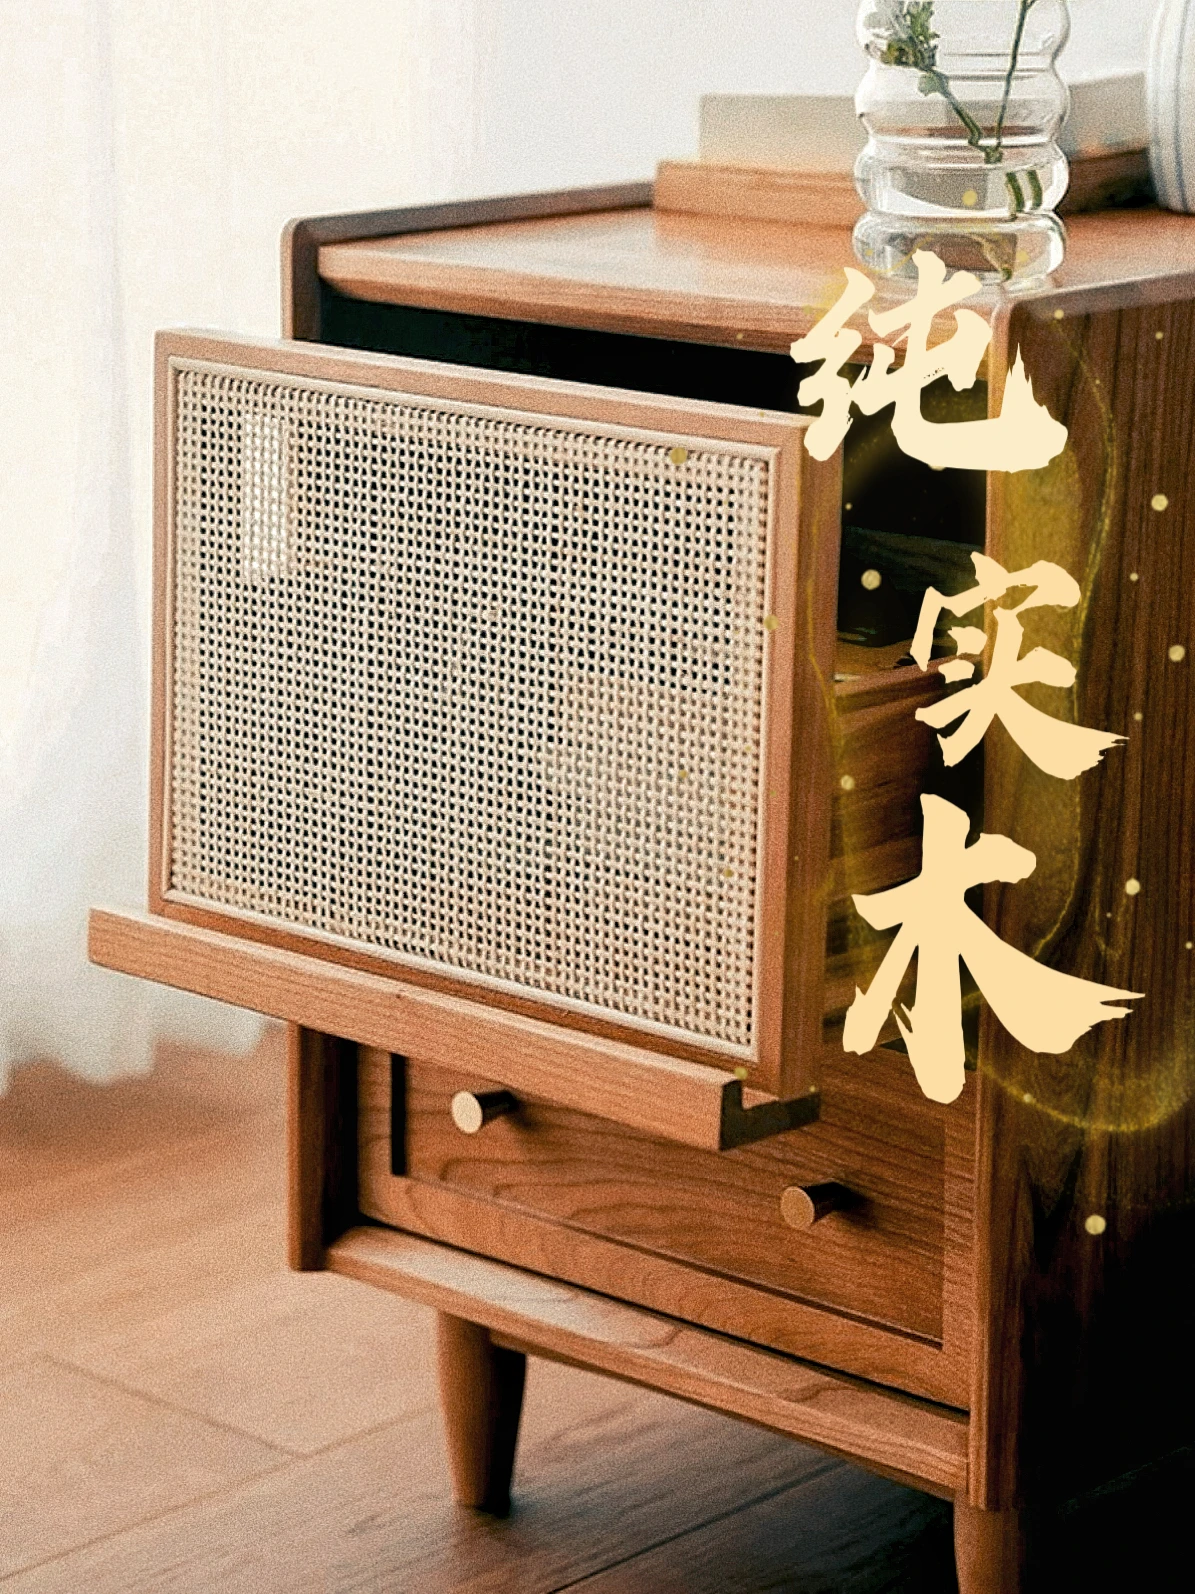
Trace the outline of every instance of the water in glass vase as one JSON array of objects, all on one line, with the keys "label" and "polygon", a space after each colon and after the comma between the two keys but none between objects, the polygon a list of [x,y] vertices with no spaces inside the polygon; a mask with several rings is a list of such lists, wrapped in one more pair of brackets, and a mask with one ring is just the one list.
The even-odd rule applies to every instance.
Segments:
[{"label": "water in glass vase", "polygon": [[856,185],[868,209],[854,229],[858,259],[874,273],[914,277],[913,252],[932,248],[951,269],[968,269],[987,282],[1038,278],[1059,266],[1066,235],[1055,210],[1067,187],[1067,162],[1056,141],[1068,106],[1068,95],[1054,65],[1070,29],[1066,0],[863,0],[857,28],[869,65],[856,96],[856,108],[870,136],[856,164]]}]

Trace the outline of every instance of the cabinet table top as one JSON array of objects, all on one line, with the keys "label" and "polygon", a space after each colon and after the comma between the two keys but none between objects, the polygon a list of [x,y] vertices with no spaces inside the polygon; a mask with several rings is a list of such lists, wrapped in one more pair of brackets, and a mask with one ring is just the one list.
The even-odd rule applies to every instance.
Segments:
[{"label": "cabinet table top", "polygon": [[[849,230],[724,218],[641,208],[485,224],[321,247],[318,274],[340,292],[359,299],[786,353],[792,340],[807,331],[842,291],[844,266],[855,264]],[[1068,292],[1078,305],[1090,289],[1113,290],[1120,301],[1188,295],[1162,290],[1164,280],[1192,273],[1191,296],[1195,296],[1195,217],[1141,208],[1070,217],[1066,261],[1046,283],[1017,291],[986,289],[968,305],[989,314],[1007,300]],[[875,307],[906,295],[880,283]],[[858,317],[867,348],[872,336]]]}]

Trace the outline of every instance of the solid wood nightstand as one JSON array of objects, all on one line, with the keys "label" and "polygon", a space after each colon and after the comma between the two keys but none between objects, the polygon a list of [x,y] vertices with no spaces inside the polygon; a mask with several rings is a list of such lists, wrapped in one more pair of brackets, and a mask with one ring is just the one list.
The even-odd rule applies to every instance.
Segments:
[{"label": "solid wood nightstand", "polygon": [[[496,1510],[507,1504],[526,1354],[556,1357],[683,1397],[804,1440],[954,1502],[961,1588],[1015,1591],[1025,1547],[1018,1512],[1078,1501],[1179,1449],[1191,1437],[1192,1065],[1195,1001],[1195,721],[1190,684],[1195,510],[1188,481],[1195,435],[1195,220],[1145,211],[1075,218],[1067,263],[1048,287],[983,298],[995,326],[985,389],[996,409],[1011,351],[1020,347],[1038,399],[1071,430],[1067,449],[1047,470],[988,480],[914,467],[861,422],[842,456],[815,468],[801,448],[790,346],[837,296],[851,249],[847,232],[661,212],[646,186],[300,221],[284,243],[284,345],[171,335],[160,346],[158,620],[150,912],[93,912],[92,961],[273,1014],[291,1025],[291,1265],[330,1269],[429,1303],[439,1311],[445,1425],[460,1500]],[[236,487],[239,591],[280,583],[328,602],[318,559],[304,567],[282,533],[309,434],[252,410],[234,439],[205,394],[179,397],[185,375],[241,394],[257,380],[345,408],[400,394],[433,408],[592,432],[684,463],[714,446],[775,461],[775,512],[794,532],[769,588],[787,710],[762,723],[786,789],[760,791],[785,886],[765,921],[759,1045],[738,1064],[728,1048],[497,981],[479,986],[443,962],[389,957],[362,933],[319,932],[299,887],[270,899],[209,895],[200,865],[180,887],[181,828],[204,826],[225,776],[260,830],[259,786],[304,681],[260,667],[263,716],[243,765],[221,769],[212,714],[184,702],[186,661],[216,648],[205,564],[174,554],[174,506],[188,479],[262,469],[277,502]],[[862,1058],[841,1050],[842,1012],[875,965],[876,947],[852,945],[848,896],[911,877],[919,863],[918,793],[935,777],[936,744],[912,716],[941,689],[936,675],[833,650],[839,539],[843,522],[986,549],[1010,569],[1053,558],[1080,580],[1084,604],[1050,633],[1080,673],[1066,716],[1128,737],[1076,786],[1053,785],[995,728],[971,813],[1038,854],[1033,886],[988,887],[985,918],[1006,939],[1059,969],[1146,994],[1129,1020],[1100,1026],[1063,1059],[1026,1053],[985,1012],[974,1073],[948,1107],[923,1098],[891,1030]],[[373,867],[383,848],[325,829],[340,880]],[[317,490],[331,501],[362,457],[348,450]],[[184,450],[178,404],[199,418]]]}]

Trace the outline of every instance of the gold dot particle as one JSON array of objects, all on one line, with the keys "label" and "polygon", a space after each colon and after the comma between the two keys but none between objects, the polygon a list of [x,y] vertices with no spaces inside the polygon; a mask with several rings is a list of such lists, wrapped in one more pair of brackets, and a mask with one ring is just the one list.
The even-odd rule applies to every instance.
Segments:
[{"label": "gold dot particle", "polygon": [[1134,722],[1141,722],[1143,718],[1143,715],[1141,711],[1135,711],[1133,716]]},{"label": "gold dot particle", "polygon": [[745,334],[741,331],[736,334],[736,341],[743,341]]},{"label": "gold dot particle", "polygon": [[1023,1095],[1023,1100],[1025,1104],[1032,1104],[1034,1100],[1032,1093],[1026,1092]]},{"label": "gold dot particle", "polygon": [[776,630],[778,623],[777,618],[773,615],[766,615],[762,622],[764,629],[770,632]]},{"label": "gold dot particle", "polygon": [[1139,582],[1139,573],[1134,571],[1130,573],[1129,578],[1130,582],[1135,583]]},{"label": "gold dot particle", "polygon": [[969,208],[975,206],[978,202],[979,196],[977,191],[973,188],[969,188],[962,194],[962,202],[964,206]]},{"label": "gold dot particle", "polygon": [[727,868],[722,871],[723,878],[728,880],[734,878],[734,870],[730,868]]},{"label": "gold dot particle", "polygon": [[689,456],[689,450],[679,446],[674,448],[670,452],[669,457],[672,463],[679,466],[685,463]]},{"label": "gold dot particle", "polygon": [[1191,950],[1195,947],[1195,943],[1189,940],[1185,942],[1185,950]]},{"label": "gold dot particle", "polygon": [[879,571],[874,569],[866,569],[861,576],[861,584],[867,591],[876,591],[882,583],[882,577]]},{"label": "gold dot particle", "polygon": [[844,509],[847,511],[851,511],[853,508],[853,504],[849,502],[844,504]]},{"label": "gold dot particle", "polygon": [[735,1078],[741,1081],[745,1081],[748,1077],[749,1072],[747,1068],[740,1065],[735,1068],[734,1073]]},{"label": "gold dot particle", "polygon": [[1124,890],[1126,895],[1131,896],[1135,896],[1140,893],[1141,889],[1140,881],[1135,878],[1131,878],[1125,882]]},{"label": "gold dot particle", "polygon": [[841,789],[848,792],[854,790],[856,783],[854,777],[848,774],[844,774],[840,780],[840,785]]},{"label": "gold dot particle", "polygon": [[1064,318],[1064,312],[1061,308],[1054,310],[1054,319],[1061,320]]},{"label": "gold dot particle", "polygon": [[687,779],[688,775],[688,771],[682,768],[678,772],[678,777],[681,781]]},{"label": "gold dot particle", "polygon": [[1164,337],[1164,333],[1161,329],[1155,332],[1155,340],[1162,341]]},{"label": "gold dot particle", "polygon": [[1105,1232],[1107,1227],[1106,1220],[1101,1214],[1091,1214],[1085,1221],[1084,1227],[1087,1233],[1093,1237],[1101,1235]]},{"label": "gold dot particle", "polygon": [[1170,503],[1168,498],[1165,494],[1159,493],[1153,496],[1151,500],[1151,506],[1154,511],[1159,512],[1165,511]]},{"label": "gold dot particle", "polygon": [[1186,650],[1184,646],[1180,644],[1174,644],[1168,650],[1168,657],[1170,661],[1176,663],[1180,662],[1185,658]]}]

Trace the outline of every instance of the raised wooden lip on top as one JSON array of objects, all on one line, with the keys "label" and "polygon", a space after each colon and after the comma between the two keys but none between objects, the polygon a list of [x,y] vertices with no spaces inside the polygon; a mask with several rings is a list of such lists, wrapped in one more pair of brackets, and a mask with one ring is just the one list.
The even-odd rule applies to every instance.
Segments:
[{"label": "raised wooden lip on top", "polygon": [[[747,1067],[749,1084],[770,1094],[794,1096],[812,1087],[820,1036],[824,909],[820,904],[828,855],[828,802],[814,749],[826,742],[824,687],[832,671],[833,614],[824,597],[826,568],[836,555],[838,463],[814,463],[800,445],[809,418],[530,377],[484,372],[432,362],[303,344],[192,332],[167,332],[157,339],[153,719],[152,724],[150,902],[152,912],[270,944],[312,952],[352,966],[716,1067]],[[767,616],[764,659],[754,1046],[751,1053],[521,988],[511,988],[301,928],[286,930],[262,918],[172,895],[169,886],[171,645],[174,584],[172,511],[175,500],[175,379],[178,368],[190,363],[488,409],[621,433],[647,433],[664,442],[701,447],[720,441],[770,460]]]}]

